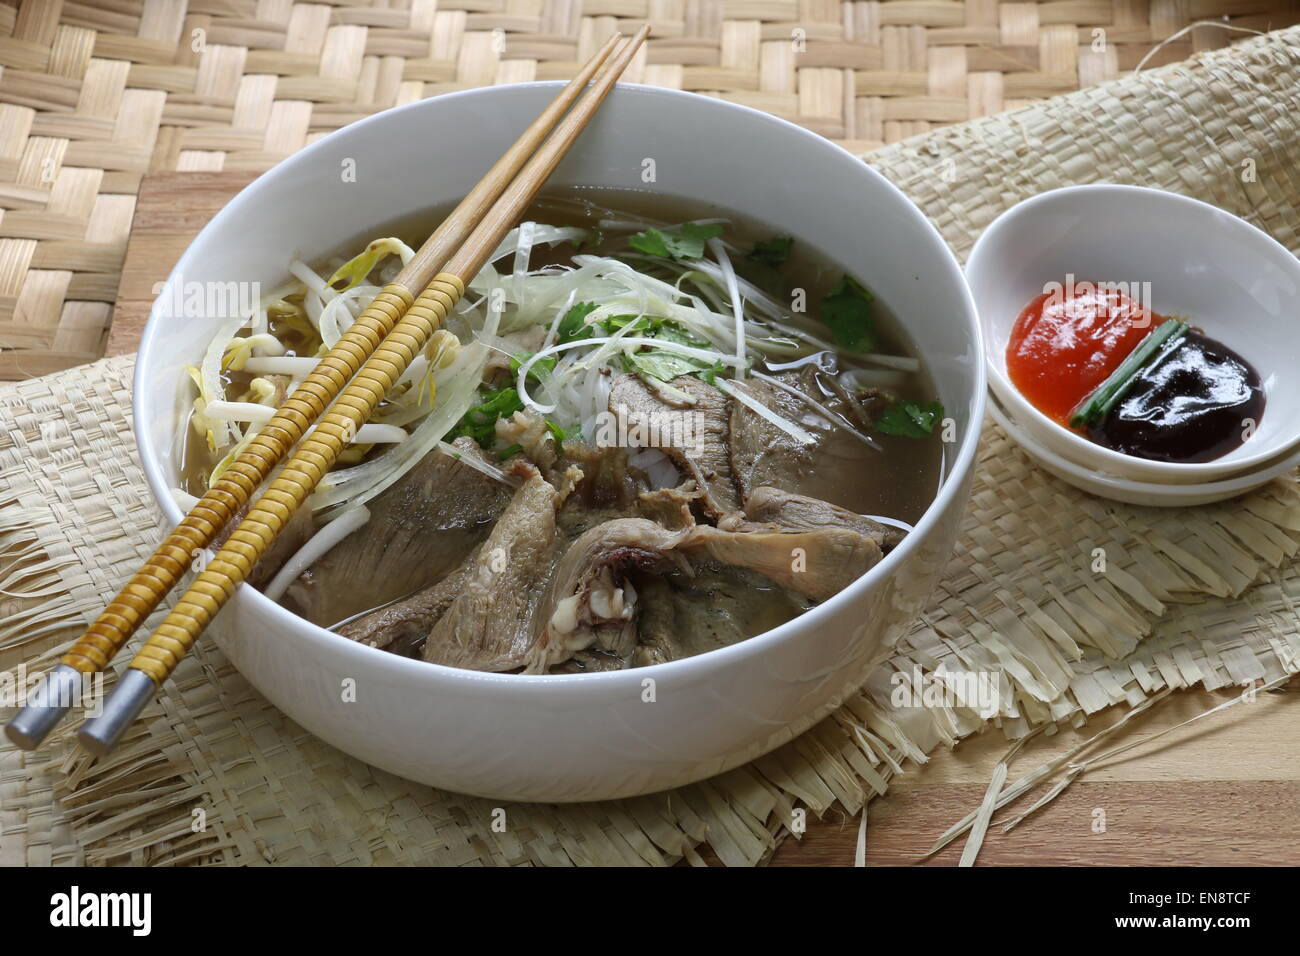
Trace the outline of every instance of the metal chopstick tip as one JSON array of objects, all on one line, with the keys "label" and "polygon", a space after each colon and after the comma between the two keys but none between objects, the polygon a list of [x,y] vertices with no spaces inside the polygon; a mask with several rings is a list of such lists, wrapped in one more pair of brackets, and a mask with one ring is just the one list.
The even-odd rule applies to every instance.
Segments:
[{"label": "metal chopstick tip", "polygon": [[66,664],[59,664],[53,669],[33,689],[26,703],[5,727],[5,734],[12,743],[25,750],[35,750],[80,697],[83,678],[82,672]]},{"label": "metal chopstick tip", "polygon": [[157,688],[152,678],[142,671],[130,667],[123,674],[104,704],[102,713],[98,716],[87,720],[76,733],[78,742],[88,751],[96,756],[104,756],[111,752],[127,729],[154,695]]}]

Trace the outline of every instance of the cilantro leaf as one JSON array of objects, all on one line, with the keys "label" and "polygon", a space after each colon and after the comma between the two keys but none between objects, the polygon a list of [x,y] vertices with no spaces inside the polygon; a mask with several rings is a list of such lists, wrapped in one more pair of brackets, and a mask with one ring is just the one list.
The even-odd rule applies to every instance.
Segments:
[{"label": "cilantro leaf", "polygon": [[656,229],[649,229],[632,236],[629,240],[629,245],[633,248],[648,255],[666,258],[672,258],[668,245],[668,240],[664,233]]},{"label": "cilantro leaf", "polygon": [[[528,380],[538,384],[553,371],[558,361],[558,356],[552,355],[537,360],[530,368],[528,374]],[[521,365],[532,357],[532,353],[525,352],[521,357],[510,357],[510,366],[511,377],[517,377]]]},{"label": "cilantro leaf", "polygon": [[[652,378],[666,382],[683,375],[698,373],[711,368],[710,363],[672,351],[647,346],[624,356],[623,362],[625,370],[639,374],[644,378]],[[625,315],[612,317],[603,324],[611,334],[630,325],[630,333],[640,337],[674,342],[697,348],[710,349],[710,343],[692,336],[675,321],[659,317]]]},{"label": "cilantro leaf", "polygon": [[594,330],[584,322],[585,318],[598,307],[594,302],[579,302],[572,306],[561,319],[557,331],[557,340],[559,344],[585,339],[591,337]]},{"label": "cilantro leaf", "polygon": [[790,254],[793,243],[792,237],[785,236],[756,242],[753,248],[747,256],[750,261],[775,268],[785,264]]},{"label": "cilantro leaf", "polygon": [[694,373],[706,368],[706,364],[690,357],[660,349],[648,349],[626,355],[626,362],[633,370],[650,377],[667,382],[680,376]]},{"label": "cilantro leaf", "polygon": [[697,377],[711,386],[718,388],[716,380],[718,375],[724,373],[727,367],[723,362],[719,361],[702,369],[697,373]]},{"label": "cilantro leaf", "polygon": [[866,289],[848,275],[844,275],[834,288],[821,298],[821,313],[823,319],[829,327],[837,344],[850,351],[869,351],[875,344],[871,305],[872,297]]},{"label": "cilantro leaf", "polygon": [[607,317],[600,324],[607,335],[612,335],[630,325],[629,334],[652,335],[662,323],[662,319],[627,314]]},{"label": "cilantro leaf", "polygon": [[511,416],[524,408],[514,387],[507,386],[485,394],[482,404],[468,410],[457,425],[448,435],[448,441],[466,434],[484,448],[490,448],[496,441],[495,425],[498,419]]},{"label": "cilantro leaf", "polygon": [[703,256],[706,242],[722,234],[723,228],[719,224],[702,225],[694,223],[684,223],[678,231],[649,229],[632,236],[628,241],[632,248],[649,255],[673,259],[697,259]]},{"label": "cilantro leaf", "polygon": [[923,405],[911,401],[900,401],[889,407],[875,424],[875,429],[886,434],[916,438],[921,438],[931,435],[936,424],[942,420],[944,413],[943,405],[936,401]]}]

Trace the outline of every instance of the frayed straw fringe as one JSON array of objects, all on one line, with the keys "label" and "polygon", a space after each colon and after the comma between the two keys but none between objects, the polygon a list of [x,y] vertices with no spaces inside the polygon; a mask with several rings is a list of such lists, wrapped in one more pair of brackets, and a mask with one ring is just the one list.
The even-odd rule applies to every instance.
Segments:
[{"label": "frayed straw fringe", "polygon": [[[993,727],[1015,742],[1123,703],[1137,713],[1177,689],[1277,682],[1299,669],[1300,489],[1292,477],[1233,502],[1173,512],[1126,507],[1078,493],[1036,470],[997,427],[987,428],[965,531],[931,607],[862,690],[831,716],[776,751],[730,773],[668,793],[597,805],[510,805],[505,832],[495,832],[491,802],[432,791],[362,765],[310,736],[260,698],[211,644],[202,641],[114,755],[94,763],[70,745],[66,728],[38,755],[0,747],[0,863],[368,863],[702,864],[701,844],[732,866],[762,862],[793,828],[798,813],[859,815],[907,763]],[[911,194],[961,254],[995,213],[1032,193],[1073,182],[1132,178],[1134,158],[1110,140],[1090,145],[1078,138],[1078,115],[1125,115],[1185,89],[1184,121],[1162,124],[1162,140],[1144,140],[1146,180],[1232,208],[1296,249],[1300,226],[1286,159],[1299,145],[1300,94],[1289,79],[1300,65],[1300,30],[1291,30],[1004,115],[931,133],[873,154],[870,161]],[[120,358],[0,390],[0,667],[54,659],[150,550],[159,532],[129,435],[130,358]],[[1277,147],[1258,156],[1258,182],[1242,188],[1231,157],[1203,157],[1207,135],[1231,154],[1234,123],[1265,122]],[[998,691],[993,714],[963,695],[960,674],[992,674]],[[957,183],[941,182],[934,169],[949,154],[964,172]],[[988,791],[990,807],[1008,803],[1004,768]],[[984,829],[992,812],[980,808],[967,819]],[[864,862],[868,835],[860,820],[858,858]],[[1022,152],[1014,169],[1005,162],[1008,149]]]}]

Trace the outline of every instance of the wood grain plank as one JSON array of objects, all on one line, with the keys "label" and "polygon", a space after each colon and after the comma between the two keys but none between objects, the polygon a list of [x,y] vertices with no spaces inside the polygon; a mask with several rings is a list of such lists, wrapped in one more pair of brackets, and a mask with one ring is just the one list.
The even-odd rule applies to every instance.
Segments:
[{"label": "wood grain plank", "polygon": [[[1045,790],[1036,790],[994,816],[977,865],[1300,865],[1300,752],[1293,746],[1300,723],[1300,693],[1271,693],[1170,733],[1084,775],[1052,803],[1006,835],[1000,825],[1029,807]],[[929,765],[895,778],[887,795],[869,804],[867,865],[955,865],[962,854],[964,836],[928,861],[920,859],[941,833],[980,804],[993,769],[1008,747],[1000,732],[991,732],[934,755]],[[801,840],[787,840],[774,856],[776,865],[853,865],[859,823],[840,814],[812,824]],[[1230,698],[1202,691],[1175,693],[1096,752],[1170,728]],[[1036,740],[1009,768],[1012,782],[1117,720],[1119,711],[1094,716],[1086,728]]]},{"label": "wood grain plank", "polygon": [[153,288],[164,280],[197,233],[237,193],[256,177],[253,172],[233,172],[158,173],[146,175],[142,180],[106,350],[108,356],[128,353],[137,349],[154,297]]}]

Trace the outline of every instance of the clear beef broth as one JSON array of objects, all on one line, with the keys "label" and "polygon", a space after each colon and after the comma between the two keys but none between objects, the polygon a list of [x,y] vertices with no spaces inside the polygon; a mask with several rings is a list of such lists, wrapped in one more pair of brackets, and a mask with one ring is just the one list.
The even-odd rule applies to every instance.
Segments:
[{"label": "clear beef broth", "polygon": [[[617,544],[618,561],[596,562],[583,581],[616,580],[636,604],[638,634],[630,648],[612,624],[591,625],[600,639],[543,670],[568,673],[644,665],[696,654],[761,633],[788,621],[850,582],[848,576],[821,592],[781,578],[788,556],[787,542],[764,539],[764,528],[809,535],[794,545],[822,547],[819,535],[830,534],[819,573],[840,574],[845,537],[888,551],[902,534],[869,521],[866,529],[854,523],[861,514],[915,523],[929,505],[942,477],[941,426],[925,437],[899,437],[853,422],[879,446],[873,448],[799,399],[751,376],[744,387],[817,439],[811,450],[799,448],[712,386],[690,378],[699,393],[728,404],[731,425],[724,454],[744,465],[731,503],[713,501],[707,493],[682,505],[708,533],[689,544],[688,560],[640,541]],[[308,619],[360,641],[426,660],[491,670],[533,669],[534,664],[497,651],[490,665],[476,664],[472,656],[438,657],[427,646],[452,619],[464,626],[467,583],[486,572],[479,566],[501,536],[509,553],[511,528],[497,528],[520,504],[498,485],[495,499],[470,486],[486,478],[434,452],[406,478],[370,503],[370,523],[338,545],[292,585],[283,602]],[[774,277],[747,274],[744,252],[782,233],[780,229],[708,204],[671,199],[650,192],[582,188],[549,192],[534,203],[525,219],[557,226],[581,226],[596,233],[594,242],[534,247],[529,268],[567,264],[575,254],[624,256],[632,230],[600,227],[601,220],[644,219],[666,224],[722,219],[738,273],[758,284]],[[544,584],[562,571],[568,549],[576,548],[602,522],[652,513],[628,496],[621,471],[601,491],[576,491],[552,517],[550,550],[524,583],[501,582],[500,593],[528,592],[535,603],[547,600]],[[817,313],[819,303],[845,272],[829,257],[796,241],[768,294],[788,306],[785,296],[800,288],[808,309],[803,328],[831,340]],[[834,373],[881,368],[845,352],[756,364],[758,370],[834,408],[844,393],[827,385]],[[917,357],[902,325],[877,298],[872,304],[874,353]],[[449,209],[438,209],[412,215],[340,247],[345,255],[378,235],[393,235],[416,247]],[[862,400],[862,408],[889,401],[933,402],[936,395],[924,367],[888,383],[888,394]],[[186,490],[201,495],[213,463],[202,439],[186,429],[184,476]],[[384,574],[396,548],[404,565],[442,568],[411,591],[416,576]],[[491,595],[482,598],[481,618],[519,617],[523,610],[494,608]],[[760,515],[740,513],[772,489],[781,490]],[[247,374],[228,375],[228,398],[247,386]],[[606,467],[576,458],[589,475]],[[538,520],[537,514],[523,514],[520,528]],[[483,460],[505,468],[491,449]],[[862,557],[850,547],[848,565]],[[448,521],[428,518],[447,510]]]},{"label": "clear beef broth", "polygon": [[[824,420],[810,410],[799,424],[818,435],[822,459],[816,468],[803,473],[798,486],[786,489],[826,500],[859,513],[889,516],[914,524],[929,506],[940,483],[943,455],[940,429],[922,439],[871,433],[883,450],[877,453],[846,433],[825,427]],[[583,187],[552,191],[537,200],[526,218],[555,225],[573,225],[596,229],[601,219],[635,216],[669,223],[713,219],[726,219],[726,240],[743,251],[757,243],[783,234],[781,229],[716,205],[668,197],[647,191]],[[825,254],[796,241],[782,271],[792,287],[805,290],[808,309],[815,322],[817,304],[846,271]],[[919,357],[902,325],[883,301],[872,302],[877,352]],[[909,377],[905,384],[888,389],[900,398],[928,403],[937,397],[925,367]],[[581,251],[613,255],[626,249],[627,232],[606,231],[597,243]],[[565,262],[578,250],[566,245],[547,252],[542,261]],[[842,352],[837,358],[840,369],[863,367],[863,363]],[[772,363],[765,371],[783,370],[787,363]],[[870,276],[860,276],[864,285],[870,290]]]}]

